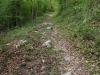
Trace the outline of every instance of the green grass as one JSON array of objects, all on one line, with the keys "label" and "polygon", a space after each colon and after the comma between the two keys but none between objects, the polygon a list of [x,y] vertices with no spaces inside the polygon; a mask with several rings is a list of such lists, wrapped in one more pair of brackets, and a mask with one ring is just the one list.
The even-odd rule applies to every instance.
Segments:
[{"label": "green grass", "polygon": [[[100,66],[100,64],[97,63],[100,63],[100,57],[99,59],[100,55],[100,29],[99,31],[100,27],[99,24],[90,24],[92,23],[83,24],[83,23],[81,20],[79,24],[76,22],[68,22],[68,21],[67,19],[66,21],[67,17],[66,15],[65,21],[61,21],[59,18],[61,17],[57,17],[57,21],[55,17],[55,19],[59,28],[59,30],[63,32],[62,35],[64,38],[69,39],[70,37],[70,40],[73,44],[74,49],[78,50],[78,52],[82,53],[83,57],[91,63],[91,61],[94,61],[95,65],[96,66]],[[99,69],[98,70],[95,66],[95,70],[94,68],[93,70],[92,67],[89,67],[92,69],[90,71],[94,74],[92,75],[98,75],[100,74]],[[80,43],[80,45],[77,49],[76,43]],[[87,65],[90,66],[91,66],[92,65]],[[77,16],[76,14],[75,16]]]},{"label": "green grass", "polygon": [[30,21],[24,25],[21,26],[23,27],[19,27],[13,30],[10,30],[3,33],[7,33],[3,36],[0,36],[0,43],[5,43],[6,42],[11,38],[18,35],[22,35],[27,33],[28,32],[37,30],[36,23],[40,23],[42,20],[46,18],[46,17],[45,13],[43,16],[39,17],[37,17],[37,18],[33,20],[33,23]]},{"label": "green grass", "polygon": [[[22,27],[20,28],[16,28],[18,29],[8,31],[5,36],[1,37],[0,36],[0,40],[4,40],[1,42],[0,41],[2,47],[3,47],[2,52],[5,53],[7,51],[13,52],[13,45],[10,47],[10,45],[8,50],[7,46],[5,47],[2,46],[3,45],[4,45],[9,42],[10,43],[14,41],[16,40],[18,41],[22,39],[22,40],[26,40],[27,42],[23,44],[14,51],[20,51],[16,53],[18,53],[19,54],[14,53],[10,54],[12,58],[13,54],[14,54],[15,58],[17,56],[18,58],[22,57],[19,63],[20,64],[19,68],[14,70],[14,75],[17,75],[22,73],[23,71],[23,69],[27,69],[29,63],[32,62],[31,66],[32,65],[35,66],[31,69],[33,69],[33,74],[37,74],[35,73],[38,72],[38,69],[39,71],[41,66],[45,66],[45,68],[41,71],[45,72],[46,75],[62,75],[59,73],[61,73],[59,69],[59,65],[60,59],[61,58],[57,57],[58,53],[52,49],[54,48],[52,43],[51,42],[51,47],[47,48],[45,47],[41,47],[43,43],[43,42],[47,41],[50,37],[51,30],[47,30],[46,28],[48,27],[46,26],[42,28],[39,28],[36,26],[35,25],[44,21],[46,17],[46,13],[44,16],[36,18],[34,21],[34,23],[30,22],[29,22]],[[13,59],[8,56],[10,55],[5,55],[4,58],[4,64],[7,65],[8,65],[7,62],[8,64],[8,60]],[[47,37],[46,35],[44,40],[43,38],[41,41],[41,37],[44,31],[45,32],[46,32]],[[42,61],[42,60],[45,60],[44,65]],[[14,44],[16,42],[12,43]],[[23,52],[20,52],[21,50]],[[21,56],[18,55],[23,55]],[[39,73],[41,72],[40,70]],[[40,64],[40,68],[39,66]],[[35,32],[36,31],[38,32]],[[60,54],[60,51],[59,52]],[[23,54],[20,54],[21,53]]]},{"label": "green grass", "polygon": [[[69,39],[70,39],[71,43],[72,42],[74,49],[75,49],[82,54],[85,59],[89,61],[90,64],[92,60],[93,62],[94,60],[95,66],[100,66],[100,64],[97,63],[100,63],[100,57],[99,59],[100,55],[100,26],[97,19],[99,18],[99,17],[96,10],[98,10],[99,13],[98,7],[98,3],[97,5],[93,5],[92,7],[88,8],[87,5],[88,2],[81,2],[81,0],[78,0],[77,0],[77,4],[75,6],[74,4],[69,6],[68,3],[70,3],[71,4],[75,2],[73,1],[68,1],[66,4],[66,9],[64,9],[60,15],[54,17],[53,20],[56,24],[57,25],[58,25],[60,31],[63,32],[62,35],[64,38]],[[96,75],[100,74],[99,69],[99,71],[96,67],[94,71],[92,68],[91,72],[94,72],[92,73]],[[81,45],[77,47],[78,42]],[[95,23],[91,23],[94,21],[95,21]],[[78,3],[80,1],[79,5]],[[92,2],[91,0],[90,3]],[[98,1],[93,1],[96,2]],[[92,12],[87,12],[90,11]],[[90,66],[92,65],[87,65]],[[92,9],[93,7],[93,11]],[[95,12],[95,16],[94,14]]]}]

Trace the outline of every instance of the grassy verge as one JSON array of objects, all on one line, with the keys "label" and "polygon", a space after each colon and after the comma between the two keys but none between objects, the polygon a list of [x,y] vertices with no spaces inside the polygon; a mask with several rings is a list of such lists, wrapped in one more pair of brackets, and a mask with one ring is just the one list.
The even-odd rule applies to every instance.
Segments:
[{"label": "grassy verge", "polygon": [[[67,10],[64,11],[62,11],[67,13],[64,13],[63,13],[59,16],[54,17],[53,20],[58,25],[59,29],[62,33],[62,34],[66,39],[70,39],[71,43],[73,44],[73,48],[75,49],[83,55],[81,57],[80,55],[80,59],[82,57],[84,57],[86,61],[84,62],[87,67],[88,64],[88,67],[92,73],[94,75],[99,75],[100,73],[100,26],[98,22],[93,23],[92,21],[94,20],[89,20],[89,22],[87,18],[87,22],[83,22],[85,21],[82,16],[83,15],[79,15],[83,13],[84,9],[82,11],[75,13],[73,13],[75,12],[71,10],[70,14]],[[88,15],[88,18],[92,17],[92,15]]]},{"label": "grassy verge", "polygon": [[86,60],[86,62],[89,66],[89,70],[90,69],[93,75],[99,75],[100,73],[100,24],[99,26],[100,22],[100,18],[99,13],[100,11],[99,2],[98,0],[94,1],[89,1],[85,0],[87,1],[77,0],[78,1],[73,0],[75,1],[67,1],[65,7],[65,9],[61,11],[58,12],[61,12],[55,20],[60,23],[59,25],[60,31],[61,29],[64,33],[63,35],[68,38],[70,38],[72,43],[73,43],[73,47],[82,54],[82,58],[83,56]]}]

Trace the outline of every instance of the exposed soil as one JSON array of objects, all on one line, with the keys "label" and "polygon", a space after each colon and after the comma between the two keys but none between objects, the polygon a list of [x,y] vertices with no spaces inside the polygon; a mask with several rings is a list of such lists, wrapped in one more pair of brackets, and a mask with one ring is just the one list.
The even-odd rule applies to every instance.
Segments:
[{"label": "exposed soil", "polygon": [[[56,24],[53,28],[52,37],[51,38],[53,42],[54,46],[54,50],[59,51],[60,50],[64,51],[61,53],[61,57],[64,57],[62,59],[64,60],[60,63],[62,64],[63,68],[67,70],[68,71],[64,74],[62,75],[71,75],[69,74],[74,75],[91,75],[87,68],[83,65],[84,61],[84,58],[80,59],[78,58],[80,54],[74,50],[72,49],[72,45],[69,41],[67,38],[67,40],[65,39],[61,36],[61,31],[60,33],[57,29],[57,27]],[[61,69],[62,71],[62,68]]]},{"label": "exposed soil", "polygon": [[[60,31],[58,31],[58,29],[56,25],[55,25],[51,22],[49,20],[52,15],[47,15],[47,19],[42,22],[38,24],[36,24],[38,30],[34,32],[36,33],[40,31],[41,33],[37,39],[37,34],[35,35],[33,32],[28,32],[24,35],[21,35],[11,38],[10,42],[10,46],[4,46],[7,50],[7,51],[3,53],[1,51],[0,54],[1,54],[0,59],[0,75],[91,75],[88,70],[83,64],[84,62],[84,58],[80,59],[78,58],[79,54],[79,53],[73,50],[72,47],[71,43],[67,40],[63,38]],[[28,40],[29,41],[24,44],[21,44],[20,47],[17,48],[13,45],[16,44],[17,44],[21,41],[19,40],[25,39],[25,36]],[[51,40],[53,47],[47,48],[49,47],[43,47],[42,44],[47,40]],[[6,62],[4,59],[6,54],[8,55],[6,59]],[[25,57],[27,56],[28,58]],[[63,71],[66,70],[65,72]],[[0,45],[2,46],[4,45]],[[5,65],[4,63],[5,61]],[[2,50],[2,47],[1,48]]]}]

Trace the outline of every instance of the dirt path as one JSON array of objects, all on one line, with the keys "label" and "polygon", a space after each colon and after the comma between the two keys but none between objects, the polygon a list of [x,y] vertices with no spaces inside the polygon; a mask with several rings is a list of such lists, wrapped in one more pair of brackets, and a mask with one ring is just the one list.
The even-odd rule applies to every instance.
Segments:
[{"label": "dirt path", "polygon": [[53,42],[54,46],[54,50],[59,50],[57,51],[61,50],[65,52],[61,53],[61,56],[66,60],[64,60],[60,63],[65,66],[63,67],[69,72],[67,72],[64,74],[62,75],[90,75],[90,74],[86,68],[84,67],[83,63],[84,59],[80,59],[78,58],[79,54],[70,48],[72,48],[72,46],[67,40],[62,37],[61,36],[61,35],[57,29],[57,27],[54,27],[52,34],[52,37],[51,38]]},{"label": "dirt path", "polygon": [[84,64],[84,59],[83,58],[81,59],[78,58],[79,54],[70,48],[72,48],[72,45],[67,41],[69,40],[64,39],[61,35],[61,34],[58,30],[56,25],[55,25],[51,27],[53,28],[53,30],[51,34],[50,40],[51,39],[54,46],[54,50],[59,51],[64,51],[60,54],[61,56],[59,57],[62,57],[63,61],[61,63],[63,67],[63,69],[62,68],[61,66],[60,69],[61,70],[66,69],[64,70],[68,71],[64,74],[63,73],[62,71],[62,75],[91,75],[88,71],[87,68],[84,67],[83,62]]},{"label": "dirt path", "polygon": [[[81,59],[78,58],[79,54],[72,49],[72,46],[70,42],[69,44],[69,41],[65,39],[61,36],[61,33],[58,29],[57,25],[56,25],[50,21],[50,17],[53,15],[48,15],[47,13],[47,18],[42,21],[38,23],[36,23],[36,29],[35,27],[30,30],[31,31],[26,31],[23,35],[21,34],[11,38],[8,43],[4,45],[4,55],[0,60],[1,64],[0,65],[0,75],[91,75],[88,71],[84,66],[83,63],[84,59],[83,58]],[[5,58],[7,59],[3,61],[2,63],[2,60],[2,59],[6,59]],[[6,51],[6,55],[5,53]],[[5,65],[4,63],[5,61]],[[60,68],[60,72],[59,70]],[[9,56],[6,56],[7,55]]]}]

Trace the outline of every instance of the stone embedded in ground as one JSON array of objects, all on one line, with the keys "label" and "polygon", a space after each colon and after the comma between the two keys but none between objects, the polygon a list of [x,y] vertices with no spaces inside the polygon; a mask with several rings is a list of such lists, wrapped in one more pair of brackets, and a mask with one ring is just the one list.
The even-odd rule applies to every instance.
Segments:
[{"label": "stone embedded in ground", "polygon": [[26,40],[20,40],[20,44],[23,44],[27,42]]},{"label": "stone embedded in ground", "polygon": [[52,27],[48,27],[45,29],[49,30],[53,28]]},{"label": "stone embedded in ground", "polygon": [[43,22],[43,25],[53,25],[53,23],[49,22]]},{"label": "stone embedded in ground", "polygon": [[12,44],[9,43],[5,45],[9,46]]},{"label": "stone embedded in ground", "polygon": [[70,57],[69,56],[65,56],[64,58],[66,61],[70,61]]},{"label": "stone embedded in ground", "polygon": [[14,46],[16,49],[21,46],[19,45],[21,44],[14,44]]},{"label": "stone embedded in ground", "polygon": [[16,49],[27,42],[27,40],[20,40],[18,43],[13,45]]},{"label": "stone embedded in ground", "polygon": [[50,46],[51,40],[48,40],[41,45],[43,46],[50,47],[51,45]]},{"label": "stone embedded in ground", "polygon": [[42,60],[43,64],[45,61],[46,60]]},{"label": "stone embedded in ground", "polygon": [[68,72],[63,75],[72,75],[71,72]]},{"label": "stone embedded in ground", "polygon": [[37,33],[39,31],[33,31]]}]

